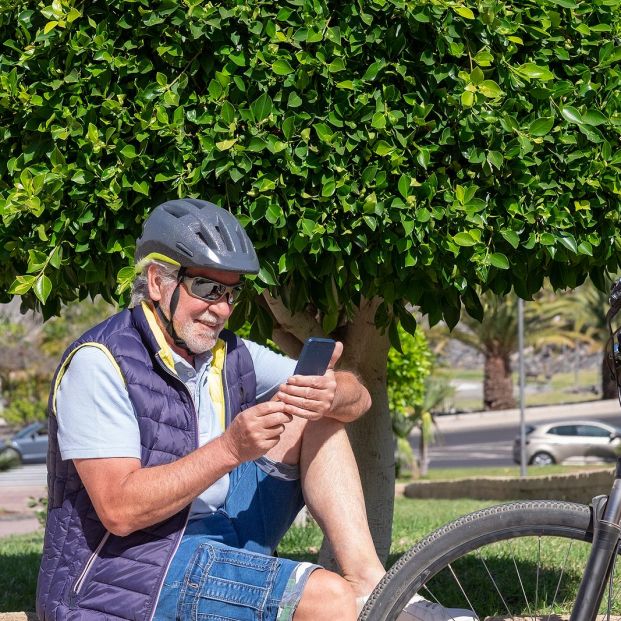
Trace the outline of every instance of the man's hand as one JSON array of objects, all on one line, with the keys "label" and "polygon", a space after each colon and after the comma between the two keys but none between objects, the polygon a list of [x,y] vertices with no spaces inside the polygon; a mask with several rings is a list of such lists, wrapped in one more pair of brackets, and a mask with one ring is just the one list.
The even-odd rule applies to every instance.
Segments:
[{"label": "man's hand", "polygon": [[287,423],[291,422],[292,414],[287,412],[285,402],[269,401],[247,409],[236,416],[229,427],[221,437],[222,442],[234,460],[240,464],[261,457],[278,443]]},{"label": "man's hand", "polygon": [[343,347],[342,342],[337,342],[326,372],[323,376],[313,376],[295,375],[289,378],[286,384],[281,385],[276,396],[277,400],[285,404],[285,412],[309,420],[319,420],[328,414],[333,408],[337,393],[338,383],[334,368],[342,353]]}]

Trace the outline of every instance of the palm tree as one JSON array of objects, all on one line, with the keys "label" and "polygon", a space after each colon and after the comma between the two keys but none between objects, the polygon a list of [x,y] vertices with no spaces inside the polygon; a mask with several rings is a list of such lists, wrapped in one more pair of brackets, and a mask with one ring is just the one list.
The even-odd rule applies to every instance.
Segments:
[{"label": "palm tree", "polygon": [[[608,294],[596,288],[594,284],[589,280],[581,286],[568,294],[567,299],[572,305],[572,315],[574,323],[574,330],[588,336],[596,347],[602,352],[601,367],[601,391],[602,399],[617,398],[617,385],[614,377],[611,373],[609,366],[608,349],[610,333],[606,318],[606,314],[609,305]],[[607,291],[613,281],[607,278],[606,285]]]},{"label": "palm tree", "polygon": [[435,414],[444,402],[452,396],[454,389],[446,377],[431,374],[426,377],[424,383],[424,393],[421,401],[415,404],[406,412],[397,409],[392,412],[392,422],[393,430],[396,440],[396,476],[401,476],[404,470],[414,470],[414,455],[409,438],[415,427],[420,427],[418,470],[419,476],[425,476],[428,471],[428,452],[429,446],[434,440]]},{"label": "palm tree", "polygon": [[[497,410],[515,407],[511,362],[511,355],[517,351],[518,330],[517,297],[514,293],[502,297],[486,291],[481,297],[484,313],[481,322],[464,313],[460,322],[449,335],[485,355],[484,356],[483,406],[485,410]],[[567,300],[544,291],[536,299],[525,304],[525,337],[528,344],[537,348],[545,345],[575,347],[578,342],[592,342],[591,336],[573,330],[571,316],[567,309]]]}]

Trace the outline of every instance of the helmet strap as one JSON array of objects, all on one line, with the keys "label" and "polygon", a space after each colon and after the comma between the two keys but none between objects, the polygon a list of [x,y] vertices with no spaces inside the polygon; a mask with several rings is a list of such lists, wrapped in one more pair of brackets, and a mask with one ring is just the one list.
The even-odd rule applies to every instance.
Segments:
[{"label": "helmet strap", "polygon": [[172,339],[176,346],[186,351],[190,356],[194,356],[194,352],[190,350],[186,342],[181,338],[177,334],[173,324],[173,319],[179,300],[181,284],[185,275],[185,268],[181,267],[178,272],[177,283],[175,289],[172,294],[170,302],[170,307],[169,311],[170,315],[168,319],[162,310],[158,302],[154,303],[155,309],[163,324],[166,331]]}]

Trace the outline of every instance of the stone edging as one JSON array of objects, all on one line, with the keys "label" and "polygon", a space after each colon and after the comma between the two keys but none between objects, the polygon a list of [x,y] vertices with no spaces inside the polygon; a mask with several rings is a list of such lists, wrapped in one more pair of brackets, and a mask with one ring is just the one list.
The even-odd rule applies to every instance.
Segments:
[{"label": "stone edging", "polygon": [[480,500],[501,500],[546,499],[564,500],[588,504],[594,496],[609,493],[614,477],[614,469],[608,468],[586,472],[526,477],[482,477],[442,481],[416,481],[405,486],[404,495],[409,498],[428,498],[445,499],[468,498]]}]

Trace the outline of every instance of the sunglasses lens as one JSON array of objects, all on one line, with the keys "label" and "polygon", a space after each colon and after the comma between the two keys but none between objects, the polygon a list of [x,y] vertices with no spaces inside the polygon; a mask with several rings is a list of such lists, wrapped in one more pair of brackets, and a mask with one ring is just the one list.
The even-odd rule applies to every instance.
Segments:
[{"label": "sunglasses lens", "polygon": [[223,284],[199,277],[188,279],[190,283],[190,290],[193,295],[203,300],[211,302],[218,301],[226,294],[229,305],[235,303],[241,294],[243,287],[240,285],[229,287]]},{"label": "sunglasses lens", "polygon": [[215,301],[221,298],[225,292],[226,286],[204,279],[199,279],[197,278],[192,281],[191,290],[194,295],[202,299],[209,301]]},{"label": "sunglasses lens", "polygon": [[241,286],[237,286],[237,287],[232,288],[229,293],[228,300],[229,304],[232,304],[236,302],[239,298],[242,292],[242,288]]}]

